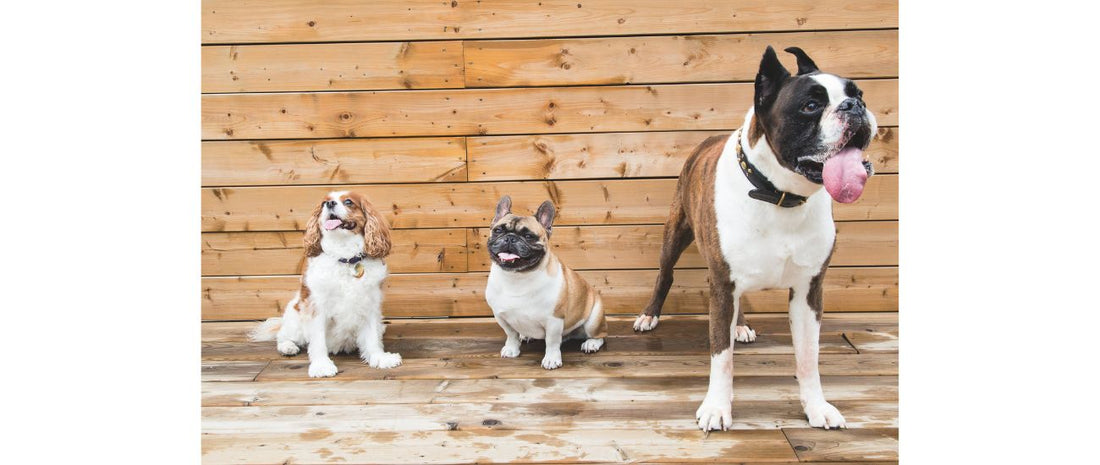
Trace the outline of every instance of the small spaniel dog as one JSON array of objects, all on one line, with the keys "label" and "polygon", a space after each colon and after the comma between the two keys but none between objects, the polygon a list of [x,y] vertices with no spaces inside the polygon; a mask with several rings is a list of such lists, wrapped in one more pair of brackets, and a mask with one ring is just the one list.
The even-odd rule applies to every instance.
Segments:
[{"label": "small spaniel dog", "polygon": [[251,333],[254,341],[277,340],[277,350],[284,355],[296,355],[305,344],[310,364],[308,371],[310,377],[332,377],[339,371],[328,354],[352,351],[357,347],[363,361],[373,368],[393,368],[403,363],[400,354],[384,352],[382,338],[385,329],[381,312],[382,294],[381,285],[388,272],[383,259],[391,250],[390,230],[386,221],[362,195],[348,192],[332,192],[316,206],[307,224],[305,236],[305,268],[302,274],[300,290],[288,304],[282,318],[269,318]]}]

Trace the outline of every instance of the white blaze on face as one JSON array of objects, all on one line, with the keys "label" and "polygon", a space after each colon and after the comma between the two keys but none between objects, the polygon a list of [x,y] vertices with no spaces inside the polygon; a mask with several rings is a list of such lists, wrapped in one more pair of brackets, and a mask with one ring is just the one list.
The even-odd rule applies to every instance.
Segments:
[{"label": "white blaze on face", "polygon": [[[338,228],[342,223],[342,219],[346,219],[348,213],[347,209],[339,199],[348,194],[348,190],[329,193],[328,200],[336,202],[335,207],[331,208],[325,206],[322,210],[321,219],[324,230],[332,230]],[[335,215],[341,220],[334,220],[330,219],[330,214]]]},{"label": "white blaze on face", "polygon": [[848,98],[845,93],[845,83],[839,77],[829,74],[818,74],[810,77],[825,88],[829,97],[829,101],[823,113],[820,128],[820,140],[823,145],[828,146],[836,145],[840,141],[845,129],[843,120],[839,116],[836,111],[841,102]]}]

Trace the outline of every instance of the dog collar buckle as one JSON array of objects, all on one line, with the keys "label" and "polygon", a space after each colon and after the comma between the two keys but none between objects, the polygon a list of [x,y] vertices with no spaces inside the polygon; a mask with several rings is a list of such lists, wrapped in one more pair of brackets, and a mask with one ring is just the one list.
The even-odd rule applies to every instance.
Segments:
[{"label": "dog collar buckle", "polygon": [[736,139],[736,153],[741,170],[745,176],[755,188],[748,192],[749,197],[769,203],[784,208],[790,208],[800,206],[806,202],[806,197],[779,190],[761,173],[749,162],[742,148],[740,141],[741,130],[738,130],[734,135]]}]

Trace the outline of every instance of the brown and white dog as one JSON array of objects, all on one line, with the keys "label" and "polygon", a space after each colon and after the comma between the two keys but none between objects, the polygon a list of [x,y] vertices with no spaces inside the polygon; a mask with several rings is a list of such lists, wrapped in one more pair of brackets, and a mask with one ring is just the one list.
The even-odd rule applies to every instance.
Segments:
[{"label": "brown and white dog", "polygon": [[278,351],[285,355],[296,355],[305,344],[310,363],[308,373],[310,377],[329,377],[337,374],[337,367],[329,357],[329,353],[352,352],[357,348],[363,361],[375,368],[393,368],[403,363],[400,354],[384,352],[382,338],[385,329],[381,311],[382,295],[381,284],[388,274],[384,259],[391,251],[390,229],[386,221],[363,195],[344,191],[331,193],[315,207],[307,223],[305,235],[305,269],[302,274],[300,290],[288,304],[282,318],[270,318],[253,331],[251,339],[259,341],[276,339]]},{"label": "brown and white dog", "polygon": [[747,341],[755,337],[740,315],[739,300],[744,292],[771,288],[790,289],[789,318],[796,359],[796,372],[804,411],[812,427],[843,428],[846,422],[838,410],[824,399],[818,369],[819,333],[822,310],[822,282],[834,247],[836,234],[830,198],[846,203],[856,201],[873,169],[861,156],[877,129],[875,119],[862,100],[862,93],[851,80],[822,72],[800,48],[785,49],[797,57],[798,73],[793,77],[779,61],[773,49],[768,46],[756,75],[754,105],[747,113],[744,125],[731,136],[716,136],[703,141],[684,165],[664,232],[659,273],[651,301],[635,322],[635,331],[653,330],[673,280],[672,269],[682,252],[693,240],[709,267],[711,371],[707,395],[696,413],[699,427],[705,431],[732,427],[732,353],[735,340]]},{"label": "brown and white dog", "polygon": [[511,198],[506,196],[499,201],[492,224],[488,247],[492,263],[485,294],[495,318],[506,334],[506,341],[500,356],[510,358],[519,356],[521,339],[544,339],[546,346],[542,366],[546,369],[555,369],[562,365],[560,345],[563,339],[584,338],[581,348],[586,353],[596,352],[602,347],[607,330],[599,294],[576,272],[558,260],[548,247],[555,211],[553,204],[549,200],[542,203],[534,216],[519,216],[511,213]]}]

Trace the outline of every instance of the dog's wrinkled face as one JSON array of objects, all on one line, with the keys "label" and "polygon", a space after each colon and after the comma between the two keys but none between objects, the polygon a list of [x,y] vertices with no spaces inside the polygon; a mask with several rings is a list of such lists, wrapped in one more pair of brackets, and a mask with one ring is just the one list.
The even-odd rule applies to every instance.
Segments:
[{"label": "dog's wrinkled face", "polygon": [[877,128],[874,116],[867,108],[862,98],[863,93],[853,81],[820,71],[811,59],[800,49],[793,47],[786,49],[798,58],[798,74],[793,77],[779,61],[773,49],[768,47],[762,60],[755,84],[754,122],[750,132],[750,139],[764,137],[781,165],[815,183],[824,185],[835,199],[842,202],[854,201],[858,197],[867,178],[873,171],[870,163],[863,160],[863,151],[869,144]]},{"label": "dog's wrinkled face", "polygon": [[305,239],[307,256],[315,256],[321,253],[322,239],[333,236],[350,238],[363,237],[364,251],[367,255],[378,258],[388,255],[391,248],[389,225],[366,198],[358,193],[344,191],[330,192],[315,208],[307,225]]},{"label": "dog's wrinkled face", "polygon": [[554,205],[549,201],[545,201],[533,216],[520,216],[512,214],[510,197],[506,196],[499,201],[491,227],[490,235],[487,246],[492,262],[509,271],[528,271],[538,266],[547,253],[548,242],[552,229],[552,224],[555,213]]}]

